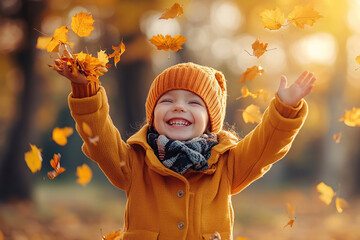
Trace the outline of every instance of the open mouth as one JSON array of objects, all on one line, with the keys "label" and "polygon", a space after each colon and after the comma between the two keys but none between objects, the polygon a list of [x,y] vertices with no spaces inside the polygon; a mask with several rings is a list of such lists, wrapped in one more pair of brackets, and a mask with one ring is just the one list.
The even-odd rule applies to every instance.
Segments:
[{"label": "open mouth", "polygon": [[172,126],[188,126],[192,124],[188,121],[183,119],[179,120],[181,119],[172,119],[167,122],[167,123]]}]

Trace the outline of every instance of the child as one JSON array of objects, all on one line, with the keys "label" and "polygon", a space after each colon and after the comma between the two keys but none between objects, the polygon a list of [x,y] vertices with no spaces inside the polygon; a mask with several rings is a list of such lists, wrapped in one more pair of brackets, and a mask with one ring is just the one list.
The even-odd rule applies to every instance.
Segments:
[{"label": "child", "polygon": [[[305,121],[307,113],[307,105],[303,98],[311,91],[315,78],[312,73],[304,72],[295,83],[288,87],[286,77],[282,76],[279,89],[263,116],[262,122],[242,140],[238,140],[231,134],[222,130],[225,113],[227,92],[225,79],[222,73],[211,68],[191,63],[184,63],[170,67],[157,76],[150,88],[146,103],[147,124],[125,142],[121,138],[120,134],[110,119],[108,101],[104,88],[92,82],[88,82],[84,76],[71,74],[65,63],[60,73],[71,80],[72,92],[69,96],[69,105],[79,133],[84,140],[83,151],[88,157],[97,162],[106,175],[113,184],[126,192],[127,198],[123,234],[123,239],[172,239],[209,239],[217,231],[223,239],[233,239],[232,232],[234,218],[230,195],[238,193],[269,170],[272,164],[283,157],[288,151],[292,142]],[[95,145],[91,143],[81,127],[83,122],[88,123],[94,134],[99,136],[100,141]]]}]

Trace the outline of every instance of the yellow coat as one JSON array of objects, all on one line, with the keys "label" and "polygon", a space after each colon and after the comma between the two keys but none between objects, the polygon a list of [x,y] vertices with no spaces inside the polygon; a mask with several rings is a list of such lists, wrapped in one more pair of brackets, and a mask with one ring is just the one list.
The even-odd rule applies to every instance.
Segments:
[{"label": "yellow coat", "polygon": [[[121,138],[120,134],[110,119],[108,101],[104,88],[100,87],[99,91],[96,95],[84,98],[73,98],[69,95],[69,105],[76,124],[77,130],[84,140],[83,151],[91,159],[97,162],[113,185],[125,191],[127,196],[127,203],[125,212],[124,240],[133,239],[147,240],[153,239],[166,240],[195,239],[209,239],[215,232],[219,232],[223,240],[232,239],[232,233],[234,218],[231,200],[231,195],[238,193],[269,170],[272,164],[283,157],[288,151],[296,135],[303,124],[307,114],[307,104],[303,99],[295,109],[282,103],[277,96],[273,99],[269,107],[265,112],[261,123],[243,139],[239,141],[224,131],[219,133],[219,144],[212,148],[211,156],[208,160],[210,168],[203,172],[190,171],[183,176],[168,169],[161,164],[146,140],[148,126],[145,126],[125,142]],[[86,122],[92,130],[94,136],[99,136],[99,141],[97,145],[92,144],[82,129],[82,122]]]}]

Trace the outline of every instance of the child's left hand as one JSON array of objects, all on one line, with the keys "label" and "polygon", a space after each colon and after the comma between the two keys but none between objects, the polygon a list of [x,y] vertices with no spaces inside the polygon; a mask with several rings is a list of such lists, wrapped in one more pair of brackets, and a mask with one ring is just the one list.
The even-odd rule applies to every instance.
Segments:
[{"label": "child's left hand", "polygon": [[306,96],[310,93],[316,79],[316,78],[313,73],[306,71],[304,71],[295,82],[288,87],[287,86],[287,80],[286,76],[281,76],[281,80],[279,88],[277,93],[280,100],[284,103],[293,107],[296,107],[300,100]]}]

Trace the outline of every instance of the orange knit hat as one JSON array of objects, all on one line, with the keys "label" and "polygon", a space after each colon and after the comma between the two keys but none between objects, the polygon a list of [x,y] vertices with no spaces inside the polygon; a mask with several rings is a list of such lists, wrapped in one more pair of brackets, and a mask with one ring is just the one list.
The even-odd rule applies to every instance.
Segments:
[{"label": "orange knit hat", "polygon": [[227,92],[226,87],[226,81],[222,73],[212,68],[196,64],[189,62],[191,63],[181,63],[168,68],[156,77],[151,86],[149,92],[146,103],[146,111],[147,123],[151,126],[153,119],[153,115],[154,109],[158,100],[165,92],[177,89],[190,91],[200,96],[205,103],[208,111],[211,127],[210,131],[216,133],[222,129],[225,116]]}]

